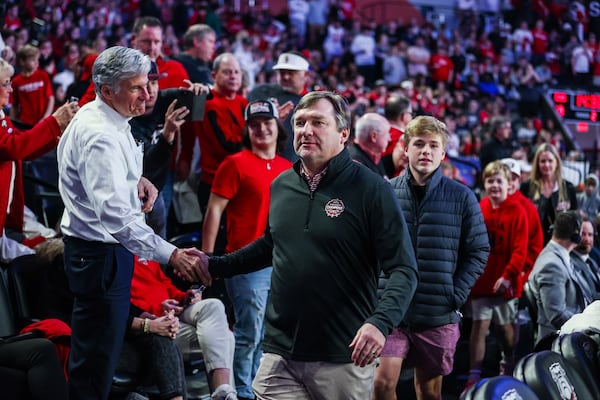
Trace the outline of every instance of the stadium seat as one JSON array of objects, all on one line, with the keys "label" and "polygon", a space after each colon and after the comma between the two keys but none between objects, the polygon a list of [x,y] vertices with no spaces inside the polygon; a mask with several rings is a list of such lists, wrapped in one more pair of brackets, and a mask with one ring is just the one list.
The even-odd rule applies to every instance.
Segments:
[{"label": "stadium seat", "polygon": [[538,400],[539,398],[530,387],[521,381],[509,376],[495,376],[497,377],[485,378],[470,388],[461,396],[461,400],[503,400],[510,399],[533,400]]}]

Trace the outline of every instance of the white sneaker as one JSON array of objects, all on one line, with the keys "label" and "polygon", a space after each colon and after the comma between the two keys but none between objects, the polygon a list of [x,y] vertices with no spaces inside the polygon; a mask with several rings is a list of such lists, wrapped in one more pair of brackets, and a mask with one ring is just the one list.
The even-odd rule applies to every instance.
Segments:
[{"label": "white sneaker", "polygon": [[237,393],[235,389],[231,385],[227,384],[223,384],[216,388],[211,397],[211,400],[238,400]]}]

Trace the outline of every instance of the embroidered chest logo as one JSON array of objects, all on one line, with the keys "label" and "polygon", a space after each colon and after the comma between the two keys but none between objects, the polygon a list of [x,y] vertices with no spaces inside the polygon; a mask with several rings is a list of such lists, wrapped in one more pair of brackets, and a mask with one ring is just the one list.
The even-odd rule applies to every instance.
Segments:
[{"label": "embroidered chest logo", "polygon": [[325,206],[325,211],[327,215],[328,216],[332,218],[337,217],[343,213],[345,209],[344,203],[339,199],[330,199]]}]

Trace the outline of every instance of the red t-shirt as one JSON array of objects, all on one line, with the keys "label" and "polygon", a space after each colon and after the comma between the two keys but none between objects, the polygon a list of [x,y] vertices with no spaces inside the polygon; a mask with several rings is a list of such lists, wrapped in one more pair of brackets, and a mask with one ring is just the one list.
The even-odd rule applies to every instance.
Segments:
[{"label": "red t-shirt", "polygon": [[18,74],[13,78],[12,83],[13,90],[12,97],[12,104],[19,109],[18,119],[30,125],[34,125],[42,119],[49,101],[49,98],[53,96],[53,89],[48,73],[38,68],[33,74],[27,77],[22,74]]},{"label": "red t-shirt", "polygon": [[548,42],[548,34],[543,30],[534,29],[532,32],[533,38],[532,53],[537,55],[541,55],[545,54],[547,48]]},{"label": "red t-shirt", "polygon": [[212,184],[214,176],[221,162],[229,155],[237,152],[241,148],[242,134],[243,128],[245,124],[243,115],[243,111],[248,103],[248,100],[238,94],[232,99],[225,98],[218,91],[212,90],[213,97],[206,101],[204,119],[197,123],[196,134],[199,140],[201,155],[200,159],[201,175],[200,179],[202,183]]},{"label": "red t-shirt", "polygon": [[398,141],[400,140],[404,133],[399,129],[391,125],[390,130],[390,140],[387,147],[384,152],[383,156],[392,154],[395,147]]},{"label": "red t-shirt", "polygon": [[290,168],[293,163],[278,155],[272,160],[266,160],[259,157],[249,150],[245,149],[240,152],[226,158],[220,166],[213,181],[212,192],[230,200],[226,208],[227,216],[227,241],[226,252],[232,252],[252,242],[261,236],[265,229],[269,210],[271,182],[282,172]]},{"label": "red t-shirt", "polygon": [[430,62],[431,78],[433,81],[440,82],[448,82],[450,77],[450,73],[453,71],[454,67],[452,60],[449,57],[438,54],[434,54],[431,58]]}]

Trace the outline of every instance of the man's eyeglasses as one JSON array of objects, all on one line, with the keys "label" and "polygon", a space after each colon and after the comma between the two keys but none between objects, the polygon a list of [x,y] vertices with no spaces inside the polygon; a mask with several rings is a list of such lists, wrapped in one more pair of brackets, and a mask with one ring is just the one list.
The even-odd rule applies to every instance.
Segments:
[{"label": "man's eyeglasses", "polygon": [[10,79],[9,81],[1,83],[0,84],[1,87],[3,88],[7,88],[11,86],[12,82]]}]

